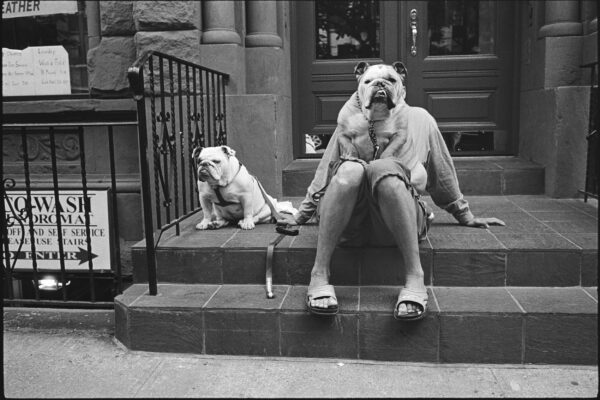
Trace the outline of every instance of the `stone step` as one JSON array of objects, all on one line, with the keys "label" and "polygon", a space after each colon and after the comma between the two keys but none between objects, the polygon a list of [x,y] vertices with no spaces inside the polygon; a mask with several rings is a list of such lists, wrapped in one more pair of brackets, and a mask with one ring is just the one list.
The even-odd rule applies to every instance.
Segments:
[{"label": "stone step", "polygon": [[336,292],[341,310],[335,317],[319,317],[311,315],[305,309],[306,286],[275,285],[275,299],[267,299],[262,285],[203,285],[159,284],[157,296],[149,296],[146,285],[135,284],[115,299],[116,338],[131,350],[205,354],[334,358],[446,363],[573,364],[597,365],[597,287],[542,288],[536,287],[429,287],[429,313],[422,321],[398,322],[391,315],[399,289],[393,286],[336,286]]},{"label": "stone step", "polygon": [[[517,157],[497,156],[499,157],[454,157],[454,162],[462,193],[466,195],[492,195],[543,194],[545,178],[543,166]],[[283,196],[304,196],[308,186],[312,180],[319,161],[319,159],[299,159],[294,161],[283,170]]]},{"label": "stone step", "polygon": [[[507,227],[493,226],[488,229],[479,229],[460,226],[444,211],[434,207],[435,219],[428,237],[419,248],[427,285],[444,286],[597,286],[598,244],[597,206],[577,199],[551,199],[544,196],[469,196],[468,200],[476,217],[494,216],[505,220]],[[254,230],[246,231],[231,226],[211,231],[196,231],[193,226],[201,219],[200,214],[183,222],[180,236],[175,236],[172,230],[164,234],[157,250],[157,274],[159,283],[263,284],[266,256],[266,247],[277,235],[272,224],[258,225]],[[392,247],[372,247],[368,248],[337,248],[332,261],[332,283],[346,285],[403,285],[401,260],[398,250]],[[316,250],[318,225],[308,224],[301,227],[299,236],[284,238],[276,248],[274,258],[274,283],[287,285],[308,284]],[[135,282],[147,282],[147,272],[144,240],[132,248]],[[302,199],[291,198],[296,207]]]}]

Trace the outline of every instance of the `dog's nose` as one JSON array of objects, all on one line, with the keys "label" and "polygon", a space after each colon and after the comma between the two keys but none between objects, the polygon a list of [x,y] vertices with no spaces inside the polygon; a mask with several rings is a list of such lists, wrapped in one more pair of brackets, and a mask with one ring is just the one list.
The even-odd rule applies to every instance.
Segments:
[{"label": "dog's nose", "polygon": [[210,165],[210,162],[207,160],[203,160],[205,161],[200,161],[200,163],[199,164],[204,167]]}]

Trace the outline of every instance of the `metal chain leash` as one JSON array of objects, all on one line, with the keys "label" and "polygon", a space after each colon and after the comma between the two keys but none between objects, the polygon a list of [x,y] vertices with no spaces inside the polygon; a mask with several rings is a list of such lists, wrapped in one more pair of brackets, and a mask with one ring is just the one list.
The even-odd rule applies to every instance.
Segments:
[{"label": "metal chain leash", "polygon": [[[369,120],[365,115],[365,119],[367,119],[368,125],[368,134],[373,146],[373,159],[376,159],[380,147],[377,142],[377,138],[375,132],[375,127],[374,129],[375,121],[373,120]],[[358,106],[362,113],[362,106],[357,92],[356,94],[356,98]]]}]

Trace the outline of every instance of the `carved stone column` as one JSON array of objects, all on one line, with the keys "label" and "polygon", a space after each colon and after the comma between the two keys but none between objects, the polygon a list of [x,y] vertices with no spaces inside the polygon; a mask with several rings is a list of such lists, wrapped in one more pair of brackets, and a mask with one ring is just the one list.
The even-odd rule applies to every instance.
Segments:
[{"label": "carved stone column", "polygon": [[[598,21],[597,14],[597,5],[595,0],[583,0],[581,3],[581,18],[583,26],[582,64],[585,65],[598,61],[598,38],[597,25]],[[584,77],[585,79],[584,84],[591,84],[590,79],[588,74],[584,73]]]},{"label": "carved stone column", "polygon": [[575,0],[563,0],[561,1],[551,1],[545,2],[545,25],[541,27],[539,33],[541,37],[576,36],[583,34],[582,33],[582,25],[579,18],[579,2]]},{"label": "carved stone column", "polygon": [[97,0],[92,1],[86,1],[86,16],[88,35],[88,49],[91,49],[97,46],[100,42],[101,37],[100,32],[100,15],[99,4]]},{"label": "carved stone column", "polygon": [[235,29],[235,11],[233,1],[229,0],[225,1],[206,0],[202,2],[203,29],[202,44],[241,44],[241,39]]},{"label": "carved stone column", "polygon": [[271,0],[246,0],[246,22],[247,26],[246,47],[282,47],[282,41],[277,32],[277,5],[275,1]]},{"label": "carved stone column", "polygon": [[590,0],[582,0],[581,10],[583,25],[584,25],[583,34],[586,35],[597,32],[597,6],[596,1]]}]

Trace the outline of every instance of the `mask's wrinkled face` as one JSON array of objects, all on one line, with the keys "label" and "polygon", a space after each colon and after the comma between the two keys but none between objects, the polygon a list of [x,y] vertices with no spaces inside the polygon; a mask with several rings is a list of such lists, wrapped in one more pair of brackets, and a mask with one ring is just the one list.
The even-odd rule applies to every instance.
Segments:
[{"label": "mask's wrinkled face", "polygon": [[393,65],[380,64],[372,66],[364,62],[360,62],[355,68],[355,72],[358,82],[358,94],[361,101],[362,112],[367,114],[376,110],[383,111],[388,111],[392,109],[397,105],[403,102],[406,95],[405,87],[406,69],[402,63],[396,61]]},{"label": "mask's wrinkled face", "polygon": [[215,183],[222,179],[229,171],[229,158],[235,155],[235,151],[227,146],[221,146],[217,147],[211,147],[200,149],[195,149],[193,154],[194,161],[196,165],[198,180],[204,182]]}]

